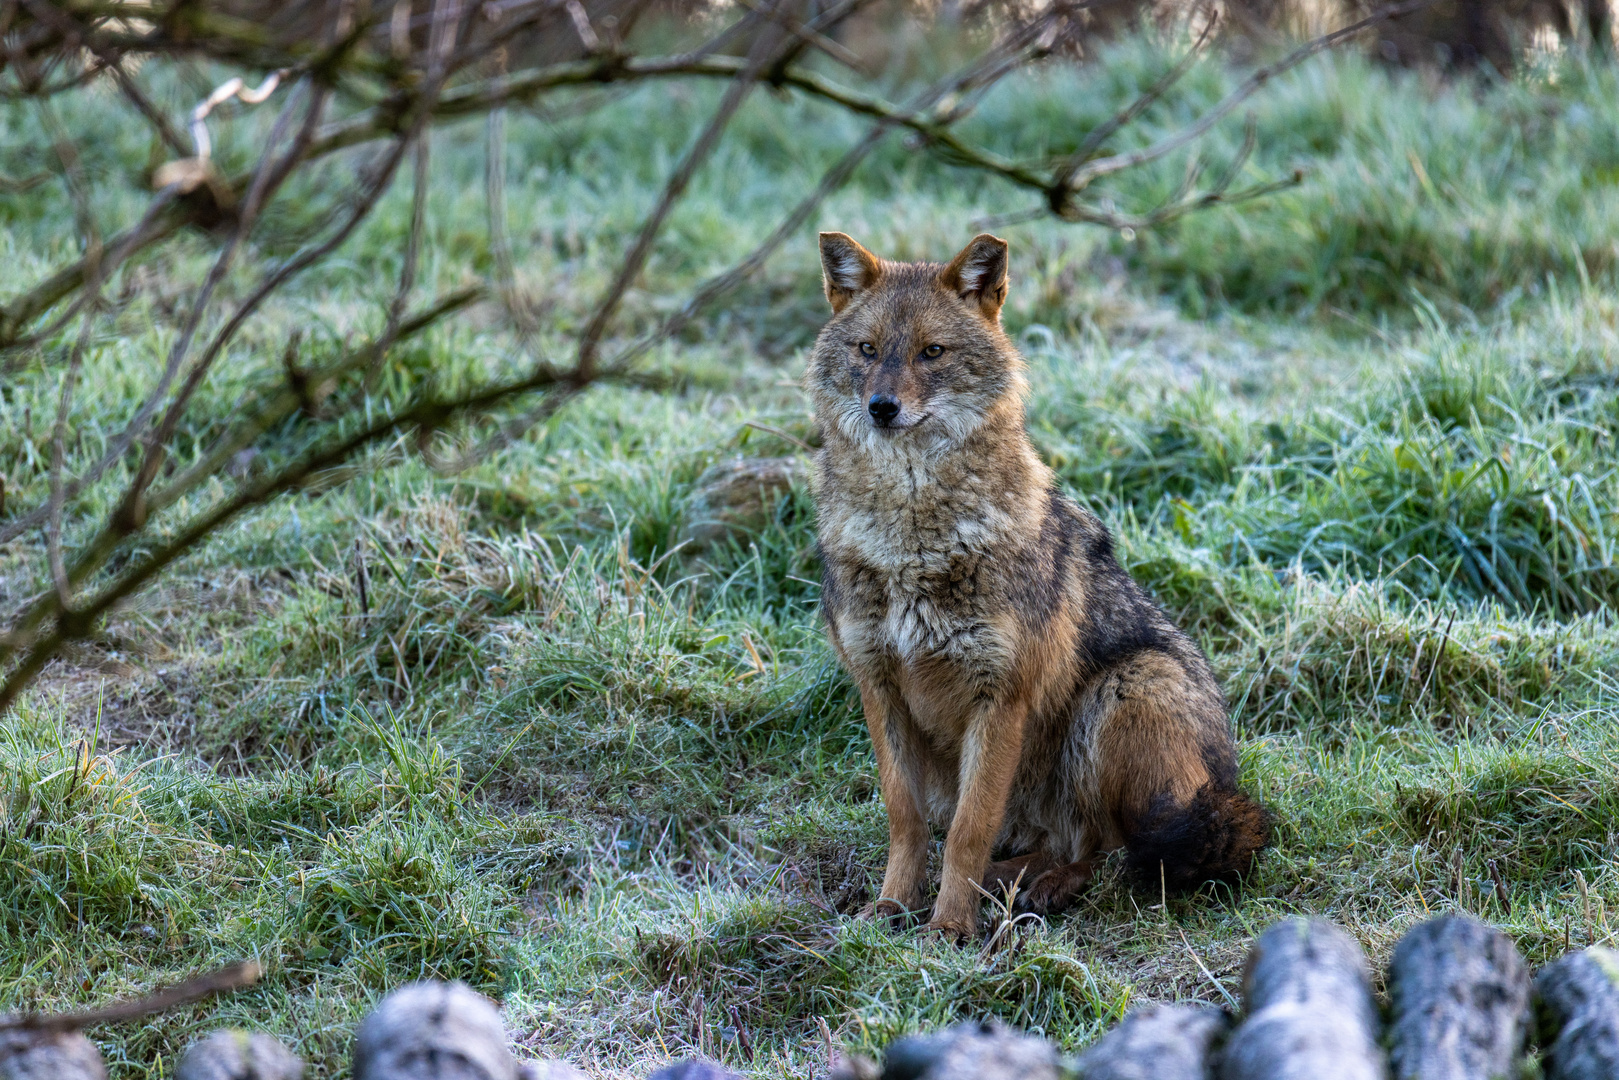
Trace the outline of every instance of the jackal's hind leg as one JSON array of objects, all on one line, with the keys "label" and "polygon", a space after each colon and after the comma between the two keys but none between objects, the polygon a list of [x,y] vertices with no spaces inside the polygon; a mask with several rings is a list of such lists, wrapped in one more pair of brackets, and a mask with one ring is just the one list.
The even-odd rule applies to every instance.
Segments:
[{"label": "jackal's hind leg", "polygon": [[1088,859],[1051,868],[1021,889],[1016,901],[1016,907],[1019,912],[1030,912],[1041,915],[1057,914],[1071,906],[1085,890],[1093,875],[1093,865]]},{"label": "jackal's hind leg", "polygon": [[1004,860],[992,863],[986,868],[982,881],[982,887],[997,899],[1002,899],[1008,889],[1016,885],[1020,892],[1024,891],[1040,876],[1055,866],[1055,862],[1048,853],[1039,850]]}]

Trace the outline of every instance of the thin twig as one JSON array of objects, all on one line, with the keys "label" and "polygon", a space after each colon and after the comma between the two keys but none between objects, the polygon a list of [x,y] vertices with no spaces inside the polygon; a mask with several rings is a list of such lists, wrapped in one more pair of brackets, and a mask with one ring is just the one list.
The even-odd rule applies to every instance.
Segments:
[{"label": "thin twig", "polygon": [[1406,2],[1389,5],[1350,25],[1306,42],[1275,63],[1258,69],[1211,109],[1177,132],[1147,147],[1094,160],[1074,172],[1063,185],[1070,191],[1081,190],[1096,179],[1156,160],[1195,141],[1273,79],[1318,54],[1372,27],[1432,5],[1437,0],[1406,0]]},{"label": "thin twig", "polygon": [[[213,263],[172,348],[160,378],[136,414],[103,457],[104,462],[117,461],[136,438],[162,402],[184,362],[215,291],[231,267],[278,175],[273,166],[275,151],[299,99],[292,94],[276,120],[228,242]],[[143,495],[157,471],[168,440],[188,400],[200,384],[217,351],[204,354],[196,363],[163,417],[153,429],[145,434],[146,451],[141,465],[115,511],[125,528],[133,530],[144,524]],[[313,113],[306,119],[305,132],[313,128]],[[289,174],[280,172],[280,180]]]},{"label": "thin twig", "polygon": [[[304,401],[298,392],[290,388],[278,395],[252,418],[222,436],[193,466],[176,476],[165,488],[151,493],[146,500],[147,511],[153,514],[173,505],[221,471],[232,456],[258,436],[301,408]],[[51,591],[35,599],[7,634],[0,635],[0,663],[34,642],[37,630],[48,620],[59,618],[66,609],[55,603],[56,593]],[[76,586],[111,555],[127,535],[122,528],[109,524],[79,549],[74,563],[67,572],[69,583]],[[411,337],[482,296],[481,289],[457,291],[400,325],[395,341]],[[380,340],[355,350],[328,368],[308,375],[309,384],[317,386],[333,382],[347,373],[368,367]]]},{"label": "thin twig", "polygon": [[749,420],[744,422],[745,427],[759,430],[777,437],[796,446],[804,452],[812,455],[816,452],[814,447],[783,429],[756,421]]},{"label": "thin twig", "polygon": [[[886,117],[868,131],[867,135],[824,173],[820,182],[745,259],[726,271],[708,280],[694,292],[690,299],[655,328],[615,356],[608,366],[614,372],[622,372],[662,341],[682,331],[702,310],[755,274],[787,239],[794,235],[823,201],[846,182],[860,162],[873,151],[900,121]],[[1004,44],[997,55],[995,51],[919,93],[907,106],[908,113],[923,110],[968,86],[991,82],[990,72],[1010,70],[999,66],[1002,56],[1019,55],[1028,45],[1027,34]]]},{"label": "thin twig", "polygon": [[1053,179],[1053,186],[1068,186],[1079,168],[1109,139],[1120,130],[1135,120],[1187,74],[1200,56],[1218,20],[1211,15],[1199,37],[1185,55],[1151,86],[1124,108],[1088,133],[1063,164],[1058,167]]},{"label": "thin twig", "polygon": [[744,67],[730,83],[709,121],[666,183],[654,209],[645,219],[635,241],[581,336],[575,366],[577,381],[588,381],[596,365],[600,343],[630,284],[640,273],[669,214],[686,189],[697,170],[717,146],[721,135],[756,83],[758,76],[779,59],[781,37],[779,33],[762,32],[756,40]]},{"label": "thin twig", "polygon": [[[278,472],[265,475],[205,511],[175,531],[170,538],[137,556],[118,578],[70,611],[56,611],[53,628],[43,637],[25,646],[28,651],[0,688],[0,715],[4,715],[43,667],[68,642],[88,638],[96,622],[114,606],[239,515],[301,485],[310,476],[342,464],[363,449],[403,429],[434,430],[468,414],[483,412],[519,397],[539,391],[578,392],[573,372],[539,371],[519,379],[482,387],[456,398],[423,400],[384,416],[325,445],[312,449]],[[38,613],[50,611],[54,593],[42,598],[0,649],[0,662],[7,651],[16,649],[43,617]],[[104,559],[113,546],[95,550]]]},{"label": "thin twig", "polygon": [[203,1000],[219,994],[232,992],[254,985],[262,975],[262,968],[256,963],[247,960],[141,998],[82,1013],[28,1014],[0,1019],[0,1031],[19,1030],[43,1033],[56,1033],[74,1031],[89,1027],[125,1022]]},{"label": "thin twig", "polygon": [[125,96],[151,125],[162,141],[179,157],[189,156],[191,150],[159,109],[152,103],[134,78],[123,67],[120,61],[113,57],[104,56],[103,60]]},{"label": "thin twig", "polygon": [[103,245],[101,234],[96,222],[91,191],[83,170],[78,148],[62,126],[51,103],[42,99],[36,103],[42,123],[50,137],[73,205],[78,226],[83,238],[84,248],[83,261],[92,282],[99,276]]},{"label": "thin twig", "polygon": [[[506,162],[506,107],[499,106],[490,110],[486,123],[485,190],[488,240],[501,300],[517,329],[520,341],[526,348],[538,329],[538,323],[527,300],[519,294],[514,263],[508,235],[505,184]],[[504,49],[497,56],[497,62],[503,66],[505,62]]]},{"label": "thin twig", "polygon": [[35,0],[28,0],[28,7],[35,17],[50,23],[70,39],[77,39],[100,60],[102,67],[111,74],[124,95],[151,125],[161,140],[180,157],[188,157],[191,151],[177,132],[122,65],[121,58],[101,41],[101,36],[92,29],[86,34],[86,29],[69,17],[56,5]]},{"label": "thin twig", "polygon": [[743,8],[769,18],[801,41],[821,51],[839,63],[862,75],[870,74],[864,61],[853,51],[787,15],[778,4],[767,2],[762,4],[752,0],[737,0]]},{"label": "thin twig", "polygon": [[91,317],[86,312],[81,331],[71,353],[69,363],[63,377],[55,423],[53,427],[48,516],[46,528],[47,554],[52,581],[63,610],[71,608],[71,587],[62,556],[62,522],[64,503],[63,473],[65,460],[66,433],[73,392],[80,364],[90,331]]}]

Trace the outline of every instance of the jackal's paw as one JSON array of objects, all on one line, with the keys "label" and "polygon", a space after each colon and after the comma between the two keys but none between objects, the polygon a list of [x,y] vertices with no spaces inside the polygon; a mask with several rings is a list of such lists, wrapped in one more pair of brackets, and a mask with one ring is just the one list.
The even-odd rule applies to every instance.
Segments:
[{"label": "jackal's paw", "polygon": [[1094,874],[1090,862],[1076,862],[1047,871],[1025,887],[1017,898],[1016,909],[1021,913],[1032,913],[1044,916],[1057,914],[1071,906],[1085,890]]},{"label": "jackal's paw", "polygon": [[936,914],[921,932],[925,935],[937,937],[947,942],[958,945],[965,944],[977,936],[976,918],[956,919],[940,916]]},{"label": "jackal's paw", "polygon": [[864,920],[886,921],[891,927],[898,928],[914,920],[914,913],[902,903],[892,898],[884,897],[860,909],[856,914],[856,918]]}]

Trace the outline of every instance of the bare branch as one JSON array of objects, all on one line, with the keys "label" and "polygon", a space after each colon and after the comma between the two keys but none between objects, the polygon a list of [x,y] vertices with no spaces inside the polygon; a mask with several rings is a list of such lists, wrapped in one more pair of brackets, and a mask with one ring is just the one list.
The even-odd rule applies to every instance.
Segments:
[{"label": "bare branch", "polygon": [[486,123],[485,193],[489,247],[501,300],[518,331],[520,339],[526,345],[538,329],[538,323],[526,299],[519,294],[514,264],[507,229],[505,183],[506,161],[506,108],[497,106],[489,112]]},{"label": "bare branch", "polygon": [[125,71],[120,61],[115,58],[103,57],[107,67],[118,83],[121,91],[136,109],[146,118],[163,142],[178,156],[184,157],[190,152],[184,141],[162,113],[149,99],[132,75]]},{"label": "bare branch", "polygon": [[152,126],[159,136],[177,155],[186,156],[190,152],[183,140],[123,66],[117,53],[106,48],[95,33],[85,33],[83,28],[55,6],[35,0],[28,0],[28,6],[35,16],[54,25],[70,39],[80,39],[90,51],[96,55],[105,69],[111,73],[123,94]]},{"label": "bare branch", "polygon": [[240,962],[141,998],[82,1013],[42,1014],[25,1014],[13,1017],[0,1017],[0,1031],[31,1031],[40,1033],[65,1032],[140,1018],[255,985],[263,971],[256,962]]},{"label": "bare branch", "polygon": [[[265,71],[292,68],[304,114],[299,133],[282,149],[296,112],[290,100],[251,171],[235,178],[214,177],[220,201],[240,199],[229,235],[194,293],[178,334],[135,418],[79,476],[66,478],[66,421],[100,283],[113,269],[200,217],[175,188],[159,192],[135,226],[0,307],[0,349],[38,342],[80,318],[80,347],[68,357],[58,413],[50,500],[0,527],[0,541],[43,522],[55,538],[48,556],[54,586],[25,605],[0,643],[0,713],[9,707],[64,644],[90,636],[98,620],[229,521],[412,429],[434,467],[462,467],[541,421],[596,381],[644,382],[629,373],[643,356],[761,268],[888,135],[901,128],[942,160],[1040,194],[1040,213],[1117,228],[1148,228],[1209,205],[1259,197],[1299,178],[1232,190],[1254,149],[1254,129],[1211,182],[1193,156],[1178,187],[1158,206],[1137,215],[1118,213],[1105,197],[1077,198],[1095,180],[1188,146],[1279,73],[1369,25],[1422,5],[1412,0],[1303,47],[1253,76],[1185,128],[1131,153],[1095,156],[1190,70],[1210,30],[1161,78],[1057,161],[1032,164],[1007,158],[958,134],[958,125],[1000,78],[1042,58],[1088,0],[1057,3],[953,74],[899,104],[803,70],[795,61],[809,47],[856,66],[859,59],[822,33],[867,0],[844,0],[804,23],[778,0],[743,0],[748,11],[700,50],[676,56],[630,57],[595,0],[538,0],[502,5],[510,23],[489,21],[485,0],[436,0],[420,20],[403,0],[316,35],[325,45],[276,40],[272,26],[234,20],[206,2],[187,5],[187,31],[209,38],[189,51]],[[525,347],[540,328],[538,315],[522,303],[506,228],[504,108],[560,91],[670,78],[723,79],[718,104],[670,173],[576,339],[572,367],[537,358],[526,372],[441,396],[430,389],[407,401],[377,400],[370,388],[395,344],[490,290],[504,301]],[[763,81],[871,123],[746,258],[701,284],[683,305],[609,356],[608,343],[631,286],[645,272],[658,239],[752,90]],[[384,325],[370,343],[308,371],[288,345],[284,383],[233,405],[208,450],[166,481],[159,469],[209,373],[242,328],[295,276],[337,251],[376,208],[411,151],[414,161],[409,233]],[[486,178],[493,285],[450,297],[425,313],[407,318],[425,242],[433,122],[487,113]],[[268,268],[226,315],[212,304],[260,216],[287,180],[315,158],[375,140],[384,144],[303,248]],[[7,65],[46,87],[67,41],[93,42],[106,70],[119,79],[122,50],[181,50],[162,27],[97,21],[119,5],[87,0],[69,9],[71,26],[30,25],[26,34],[0,32]],[[177,507],[215,477],[225,463],[300,409],[310,418],[296,449],[240,484],[154,537],[149,515]],[[138,440],[143,454],[113,513],[71,553],[63,551],[61,532],[80,535],[72,507]],[[433,432],[481,416],[501,421],[496,436],[449,462],[433,455]],[[590,55],[506,74],[503,49],[525,27],[563,39],[542,56]],[[381,82],[384,96],[357,116],[321,127],[327,97],[339,87],[373,95]],[[151,122],[156,111],[132,81],[125,95]],[[450,77],[464,66],[493,75],[450,88]],[[718,55],[716,49],[740,38],[747,44],[742,57]],[[207,101],[242,92],[239,75]]]},{"label": "bare branch", "polygon": [[72,398],[80,363],[90,331],[91,317],[86,313],[80,335],[73,348],[68,366],[63,376],[56,419],[53,428],[47,530],[47,554],[52,580],[61,604],[65,608],[71,605],[71,591],[62,555],[61,536],[64,501],[63,476],[65,453],[66,433]]},{"label": "bare branch", "polygon": [[657,204],[645,220],[635,241],[581,337],[575,367],[579,380],[588,381],[596,364],[600,342],[629,285],[642,270],[655,240],[674,205],[683,194],[697,170],[717,145],[721,134],[754,86],[759,75],[779,58],[781,34],[762,33],[756,40],[743,70],[732,80],[709,122],[667,181]]},{"label": "bare branch", "polygon": [[1068,158],[1056,171],[1051,185],[1066,187],[1070,185],[1076,172],[1107,140],[1138,117],[1184,77],[1202,54],[1217,21],[1212,12],[1200,36],[1184,56],[1151,86],[1123,109],[1088,133]]},{"label": "bare branch", "polygon": [[[174,504],[219,473],[232,454],[303,406],[305,398],[298,387],[290,387],[268,402],[258,414],[225,435],[196,463],[146,499],[148,513],[156,513]],[[49,620],[67,618],[68,627],[81,627],[87,632],[90,624],[82,612],[60,607],[54,590],[34,600],[6,634],[0,634],[0,664],[34,643],[39,628]],[[128,535],[119,525],[109,524],[79,550],[73,564],[66,569],[70,586],[77,587],[98,569]],[[484,295],[481,290],[464,290],[446,297],[417,316],[401,321],[393,342],[413,336]],[[332,383],[349,373],[369,366],[383,342],[379,339],[349,354],[326,369],[307,375],[308,383],[315,386]],[[74,640],[75,635],[69,634],[60,641]],[[27,678],[18,683],[19,692]]]},{"label": "bare branch", "polygon": [[[89,636],[94,626],[114,605],[146,584],[161,571],[239,515],[301,485],[310,476],[343,463],[363,449],[403,429],[434,430],[471,413],[485,411],[535,391],[551,391],[571,396],[579,389],[574,373],[542,369],[516,380],[485,386],[457,398],[425,400],[398,410],[307,453],[282,470],[251,483],[194,518],[169,539],[138,558],[115,581],[71,610],[53,610],[54,593],[36,602],[6,643],[0,645],[0,662],[11,651],[22,647],[28,652],[0,687],[0,716],[7,711],[30,682],[66,643]],[[53,618],[54,626],[43,638],[32,640],[32,632],[47,619]],[[116,539],[103,550],[97,548],[97,566],[116,545]]]},{"label": "bare branch", "polygon": [[1220,102],[1193,122],[1172,135],[1141,149],[1094,160],[1073,172],[1064,185],[1069,192],[1081,190],[1096,179],[1150,162],[1188,145],[1208,132],[1221,120],[1273,79],[1321,52],[1359,34],[1372,27],[1432,5],[1437,0],[1407,0],[1385,7],[1354,23],[1305,43],[1278,61],[1257,70]]},{"label": "bare branch", "polygon": [[761,5],[753,0],[737,0],[743,8],[770,19],[804,43],[821,51],[839,63],[861,74],[869,74],[865,62],[853,51],[787,15],[779,6],[767,3]]}]

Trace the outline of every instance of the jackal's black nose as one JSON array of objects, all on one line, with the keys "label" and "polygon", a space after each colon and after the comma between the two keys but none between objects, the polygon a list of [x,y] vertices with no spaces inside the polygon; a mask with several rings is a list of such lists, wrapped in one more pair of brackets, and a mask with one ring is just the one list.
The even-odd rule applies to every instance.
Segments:
[{"label": "jackal's black nose", "polygon": [[901,406],[898,400],[891,395],[883,394],[873,394],[868,403],[868,412],[877,424],[885,426],[892,422],[899,414]]}]

